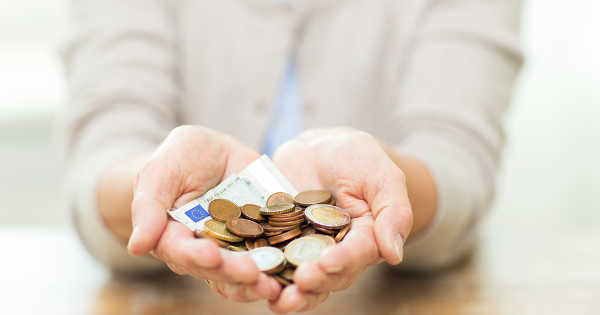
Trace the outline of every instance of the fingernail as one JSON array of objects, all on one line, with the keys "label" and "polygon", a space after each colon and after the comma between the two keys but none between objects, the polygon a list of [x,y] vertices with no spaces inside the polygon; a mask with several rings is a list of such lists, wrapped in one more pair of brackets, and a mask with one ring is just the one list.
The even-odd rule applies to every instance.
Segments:
[{"label": "fingernail", "polygon": [[343,266],[329,266],[331,267],[326,267],[325,270],[328,273],[337,273],[342,271],[343,270]]},{"label": "fingernail", "polygon": [[128,241],[128,245],[127,246],[129,251],[131,251],[131,247],[133,243],[135,238],[138,231],[138,227],[136,225],[133,229],[133,230]]},{"label": "fingernail", "polygon": [[404,243],[403,239],[401,235],[397,235],[395,239],[395,249],[400,263],[403,259],[403,247]]}]

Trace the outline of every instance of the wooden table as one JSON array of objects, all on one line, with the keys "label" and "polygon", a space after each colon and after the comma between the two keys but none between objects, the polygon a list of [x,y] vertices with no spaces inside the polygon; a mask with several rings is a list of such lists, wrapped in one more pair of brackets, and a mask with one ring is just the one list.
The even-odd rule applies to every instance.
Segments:
[{"label": "wooden table", "polygon": [[[455,267],[437,274],[408,274],[385,268],[372,268],[350,289],[334,294],[311,314],[600,314],[600,232],[597,212],[591,212],[586,220],[564,214],[546,214],[522,212],[518,215],[508,215],[498,211],[489,218],[483,229],[481,245],[471,257]],[[241,304],[228,301],[211,292],[202,282],[176,276],[148,277],[140,279],[113,276],[89,257],[70,229],[32,229],[0,229],[0,247],[2,251],[0,289],[2,314],[269,314],[265,303]]]}]

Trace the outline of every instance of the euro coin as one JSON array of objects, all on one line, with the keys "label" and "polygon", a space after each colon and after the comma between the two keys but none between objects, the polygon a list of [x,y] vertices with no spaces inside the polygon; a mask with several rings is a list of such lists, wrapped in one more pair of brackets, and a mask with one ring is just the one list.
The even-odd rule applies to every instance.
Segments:
[{"label": "euro coin", "polygon": [[338,242],[342,241],[343,239],[349,231],[351,227],[352,224],[351,223],[349,224],[337,233],[335,237],[335,241]]},{"label": "euro coin", "polygon": [[220,222],[213,219],[206,222],[205,226],[207,234],[212,237],[220,240],[232,243],[240,242],[244,240],[243,238],[235,235],[228,231],[226,227],[225,223]]},{"label": "euro coin", "polygon": [[288,280],[293,282],[294,272],[295,274],[295,269],[288,267],[280,273],[280,276]]},{"label": "euro coin", "polygon": [[317,204],[326,204],[330,202],[332,198],[331,192],[324,190],[308,190],[310,191],[305,191],[298,194],[294,199],[296,204],[306,207]]},{"label": "euro coin", "polygon": [[350,214],[346,211],[336,206],[321,204],[317,204],[308,207],[305,211],[305,215],[308,221],[310,221],[315,226],[327,229],[340,229],[344,227],[350,223],[351,219]]},{"label": "euro coin", "polygon": [[273,247],[268,246],[266,247],[259,247],[251,250],[247,253],[251,256],[250,257],[256,264],[259,270],[268,274],[273,274],[282,271],[285,267],[286,262],[285,257],[283,253],[280,249]]},{"label": "euro coin", "polygon": [[240,217],[241,211],[239,207],[234,203],[228,200],[224,199],[213,199],[209,204],[209,213],[213,219],[221,222],[225,222],[230,219]]},{"label": "euro coin", "polygon": [[215,238],[209,235],[207,231],[200,230],[196,230],[195,233],[194,233],[197,238],[203,238],[208,239],[212,241],[217,244],[217,246],[224,248],[230,245],[230,244],[221,240]]},{"label": "euro coin", "polygon": [[312,234],[311,237],[315,237],[320,239],[324,241],[327,245],[327,246],[331,246],[336,244],[336,242],[334,238],[332,236],[320,234]]},{"label": "euro coin", "polygon": [[261,215],[275,215],[289,213],[293,211],[294,211],[295,206],[292,204],[277,204],[279,205],[268,206],[262,207],[260,210]]},{"label": "euro coin", "polygon": [[269,196],[266,202],[266,207],[282,204],[293,204],[294,202],[294,197],[289,194],[285,192],[278,192]]},{"label": "euro coin", "polygon": [[242,205],[241,210],[242,216],[251,220],[258,222],[264,221],[267,219],[261,215],[260,210],[261,207],[257,205],[251,204],[247,204],[243,206]]},{"label": "euro coin", "polygon": [[264,231],[261,225],[253,221],[246,219],[238,218],[234,218],[226,221],[226,226],[229,231],[234,234],[241,237],[247,237],[254,238],[262,235]]},{"label": "euro coin", "polygon": [[327,243],[322,239],[311,236],[304,236],[296,239],[290,242],[286,247],[284,253],[287,260],[291,265],[298,266],[305,262],[314,262],[318,260],[323,250],[327,247]]},{"label": "euro coin", "polygon": [[294,229],[275,236],[269,237],[268,240],[269,244],[273,245],[287,241],[292,239],[300,235],[302,232],[299,227]]}]

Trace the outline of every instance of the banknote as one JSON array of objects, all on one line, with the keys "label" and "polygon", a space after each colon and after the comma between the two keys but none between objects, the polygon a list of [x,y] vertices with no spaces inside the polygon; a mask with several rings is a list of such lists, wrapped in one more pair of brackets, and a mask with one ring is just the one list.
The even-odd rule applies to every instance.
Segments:
[{"label": "banknote", "polygon": [[264,206],[268,197],[273,193],[283,191],[295,196],[298,192],[267,156],[263,155],[239,173],[231,175],[219,184],[198,198],[193,200],[181,207],[175,210],[169,211],[170,216],[174,219],[182,223],[192,230],[203,230],[205,222],[211,219],[208,209],[209,204],[212,200],[221,198],[230,200],[234,202],[239,206],[246,204],[255,204],[260,206]]}]

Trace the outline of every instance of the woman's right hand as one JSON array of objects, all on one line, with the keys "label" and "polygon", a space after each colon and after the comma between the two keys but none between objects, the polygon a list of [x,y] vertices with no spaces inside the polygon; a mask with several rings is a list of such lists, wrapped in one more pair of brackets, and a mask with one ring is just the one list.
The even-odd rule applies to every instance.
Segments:
[{"label": "woman's right hand", "polygon": [[137,175],[133,191],[132,213],[133,231],[129,240],[128,249],[130,254],[138,256],[150,253],[167,264],[173,271],[181,275],[190,275],[197,279],[214,280],[227,288],[226,292],[213,286],[221,294],[238,301],[251,301],[259,299],[273,299],[279,295],[281,288],[275,280],[260,272],[253,261],[246,255],[221,249],[212,241],[205,239],[196,239],[192,231],[182,224],[168,219],[167,210],[179,207],[201,195],[231,174],[240,171],[259,157],[258,153],[225,134],[207,128],[196,126],[182,126],[174,129],[161,144]]}]

